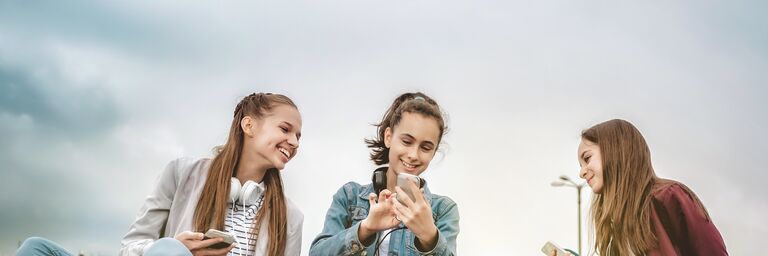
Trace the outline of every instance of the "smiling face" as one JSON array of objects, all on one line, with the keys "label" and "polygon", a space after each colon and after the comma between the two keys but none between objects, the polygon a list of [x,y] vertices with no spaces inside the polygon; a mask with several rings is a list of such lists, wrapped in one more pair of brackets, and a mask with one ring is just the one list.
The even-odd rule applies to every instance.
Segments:
[{"label": "smiling face", "polygon": [[411,174],[418,175],[425,171],[435,154],[440,138],[441,132],[439,124],[434,118],[415,113],[404,112],[400,121],[395,127],[390,127],[386,128],[384,136],[384,141],[387,148],[389,148],[389,167],[396,175],[402,172]]},{"label": "smiling face", "polygon": [[577,151],[579,164],[581,168],[580,173],[580,177],[586,180],[588,184],[596,194],[601,194],[604,183],[602,168],[602,157],[599,145],[588,140],[582,138]]},{"label": "smiling face", "polygon": [[274,168],[281,170],[285,167],[286,163],[296,155],[299,145],[299,141],[301,134],[302,121],[299,112],[295,107],[283,104],[279,104],[274,107],[260,119],[249,116],[244,117],[241,122],[241,127],[244,133],[243,150],[243,155],[247,157],[252,157],[255,161],[263,164],[270,168]]}]

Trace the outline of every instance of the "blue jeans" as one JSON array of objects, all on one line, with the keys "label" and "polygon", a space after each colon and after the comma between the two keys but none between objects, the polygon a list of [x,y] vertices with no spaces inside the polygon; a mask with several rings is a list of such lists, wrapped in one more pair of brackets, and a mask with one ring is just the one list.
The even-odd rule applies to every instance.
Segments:
[{"label": "blue jeans", "polygon": [[16,255],[21,256],[72,256],[73,254],[54,242],[40,237],[31,237],[26,239],[16,252]]},{"label": "blue jeans", "polygon": [[[22,256],[72,256],[74,255],[56,243],[47,239],[38,237],[31,237],[26,239],[17,251],[15,255]],[[144,256],[192,256],[192,253],[179,241],[173,238],[167,237],[158,240],[145,252]]]}]

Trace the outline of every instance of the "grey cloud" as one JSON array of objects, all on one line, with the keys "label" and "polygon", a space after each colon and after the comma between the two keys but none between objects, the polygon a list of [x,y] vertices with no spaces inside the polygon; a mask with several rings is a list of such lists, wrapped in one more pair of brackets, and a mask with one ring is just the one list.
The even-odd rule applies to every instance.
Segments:
[{"label": "grey cloud", "polygon": [[57,75],[54,70],[50,75],[44,76],[33,74],[31,70],[21,67],[14,67],[0,63],[0,112],[16,116],[26,116],[31,118],[39,132],[54,133],[61,137],[69,137],[73,139],[80,139],[104,133],[116,124],[121,115],[111,96],[106,92],[104,88],[97,85],[85,86],[74,86],[68,85],[66,79]]}]

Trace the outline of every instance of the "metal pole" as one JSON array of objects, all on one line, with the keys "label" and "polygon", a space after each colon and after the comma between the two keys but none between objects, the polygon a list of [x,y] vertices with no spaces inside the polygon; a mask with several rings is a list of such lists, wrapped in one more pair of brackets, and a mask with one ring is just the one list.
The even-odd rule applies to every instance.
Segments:
[{"label": "metal pole", "polygon": [[577,192],[578,200],[577,198],[578,216],[578,246],[579,254],[580,256],[582,255],[582,251],[581,246],[582,248],[581,233],[581,194],[581,190],[582,186],[577,186]]}]

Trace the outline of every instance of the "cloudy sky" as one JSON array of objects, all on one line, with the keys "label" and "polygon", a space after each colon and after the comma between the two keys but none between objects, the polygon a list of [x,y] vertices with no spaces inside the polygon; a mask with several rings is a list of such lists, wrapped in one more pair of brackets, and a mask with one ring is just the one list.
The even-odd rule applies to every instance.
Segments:
[{"label": "cloudy sky", "polygon": [[[433,192],[449,196],[458,203],[462,220],[457,252],[466,255],[537,255],[547,239],[569,248],[577,248],[575,189],[549,186],[561,174],[577,177],[576,150],[581,130],[607,119],[622,118],[633,122],[648,139],[658,176],[684,181],[702,198],[733,256],[761,252],[768,229],[767,171],[768,83],[768,4],[763,1],[446,1],[193,1],[30,1],[0,0],[0,248],[0,255],[11,255],[26,236],[43,236],[59,242],[71,250],[103,255],[116,255],[120,241],[166,163],[178,157],[209,157],[213,147],[224,142],[232,110],[240,98],[252,92],[274,92],[286,94],[298,103],[304,122],[300,153],[283,172],[288,195],[305,214],[303,255],[320,230],[333,193],[346,181],[368,182],[373,167],[362,139],[375,135],[373,127],[397,94],[418,90],[433,96],[447,112],[449,129],[438,155],[425,175]],[[585,192],[583,208],[587,209],[590,194]]]}]

